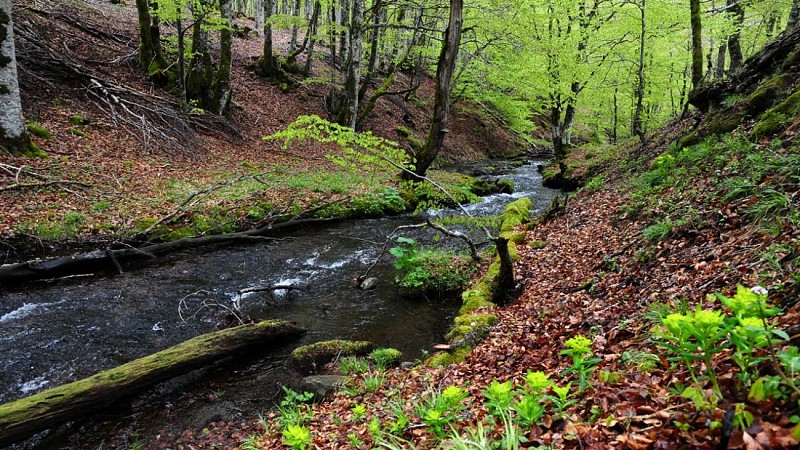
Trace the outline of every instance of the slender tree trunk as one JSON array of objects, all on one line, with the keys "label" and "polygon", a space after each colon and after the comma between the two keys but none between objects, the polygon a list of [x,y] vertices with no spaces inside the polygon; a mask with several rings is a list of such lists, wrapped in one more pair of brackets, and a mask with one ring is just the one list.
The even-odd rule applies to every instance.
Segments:
[{"label": "slender tree trunk", "polygon": [[692,84],[694,88],[698,87],[703,77],[703,60],[702,37],[702,26],[701,17],[700,0],[690,0],[690,10],[692,53],[692,69],[691,76]]},{"label": "slender tree trunk", "polygon": [[727,47],[727,42],[726,42],[718,46],[717,60],[714,72],[714,79],[723,79],[725,72],[725,66]]},{"label": "slender tree trunk", "polygon": [[150,32],[151,19],[149,5],[147,0],[136,0],[138,18],[139,40],[139,69],[149,74],[151,65],[154,61],[155,57],[155,51],[153,47],[153,41]]},{"label": "slender tree trunk", "polygon": [[450,113],[451,80],[457,59],[461,36],[463,0],[450,0],[450,12],[448,26],[445,31],[441,52],[439,56],[437,67],[433,117],[425,143],[418,153],[415,167],[417,175],[424,176],[443,146],[445,137],[449,131],[447,127]]},{"label": "slender tree trunk", "polygon": [[345,67],[345,95],[346,97],[345,104],[340,113],[338,123],[349,127],[355,129],[358,114],[359,100],[359,90],[361,78],[361,63],[363,43],[362,38],[364,10],[364,0],[354,0],[352,7],[352,17],[349,35],[349,48],[347,52],[347,61]]},{"label": "slender tree trunk", "polygon": [[342,65],[347,61],[348,57],[347,53],[349,44],[348,36],[350,17],[350,5],[352,0],[340,0],[340,21],[339,23],[342,28],[339,39],[339,61]]},{"label": "slender tree trunk", "polygon": [[[292,53],[296,51],[297,47],[298,35],[298,27],[295,23],[291,28],[291,36],[288,48],[288,53]],[[301,0],[295,0],[294,2],[292,15],[299,19],[300,15],[301,4]]]},{"label": "slender tree trunk", "polygon": [[262,35],[262,28],[264,24],[264,0],[253,0],[254,16],[254,26],[256,35]]},{"label": "slender tree trunk", "polygon": [[274,7],[274,0],[264,0],[264,39],[261,58],[260,56],[257,67],[258,72],[261,76],[268,77],[274,76],[276,72],[275,61],[273,54],[273,50],[272,27],[270,22]]},{"label": "slender tree trunk", "polygon": [[744,23],[745,14],[744,10],[739,1],[735,0],[728,0],[727,4],[732,6],[729,10],[729,14],[733,15],[733,23],[735,28],[728,38],[727,44],[730,57],[729,73],[735,73],[741,68],[743,61],[743,56],[741,46],[741,29]]},{"label": "slender tree trunk", "polygon": [[612,143],[616,144],[618,139],[618,123],[619,119],[618,112],[618,93],[619,89],[618,86],[615,86],[613,97],[613,114],[612,137]]},{"label": "slender tree trunk", "polygon": [[220,50],[219,65],[214,83],[214,96],[212,104],[212,111],[220,115],[228,115],[230,111],[230,105],[232,97],[232,89],[230,85],[230,78],[232,62],[232,31],[231,0],[220,0],[219,4],[221,17],[225,26],[220,31]]},{"label": "slender tree trunk", "polygon": [[309,42],[305,65],[303,70],[303,74],[308,75],[311,71],[314,52],[314,48],[316,41],[316,37],[318,30],[319,17],[321,10],[321,5],[320,1],[316,1],[314,5],[314,9],[308,30],[308,36]]},{"label": "slender tree trunk", "polygon": [[800,22],[800,0],[793,0],[791,9],[788,18],[786,27],[784,31],[784,36],[798,29]]},{"label": "slender tree trunk", "polygon": [[375,0],[373,6],[373,17],[371,39],[370,55],[369,56],[366,74],[359,90],[358,97],[359,101],[362,101],[366,94],[366,92],[375,74],[380,34],[380,25],[382,5],[382,0]]},{"label": "slender tree trunk", "polygon": [[11,0],[0,0],[0,146],[10,153],[16,155],[30,155],[33,148],[24,123],[16,62]]},{"label": "slender tree trunk", "polygon": [[211,87],[213,83],[214,73],[212,60],[209,52],[208,39],[208,32],[203,26],[202,17],[195,13],[194,18],[195,22],[193,26],[192,33],[191,59],[189,65],[186,77],[186,95],[188,100],[193,100],[197,102],[198,106],[204,109],[210,109]]},{"label": "slender tree trunk", "polygon": [[187,95],[186,82],[185,43],[185,30],[183,25],[182,8],[179,6],[176,10],[177,16],[175,22],[178,50],[178,75],[179,97],[179,102],[181,113],[185,115],[187,112]]},{"label": "slender tree trunk", "polygon": [[640,39],[637,80],[638,80],[636,92],[636,107],[633,119],[633,133],[638,136],[641,142],[645,143],[645,131],[642,117],[644,104],[643,100],[645,88],[645,53],[646,31],[646,0],[641,0],[640,9]]}]

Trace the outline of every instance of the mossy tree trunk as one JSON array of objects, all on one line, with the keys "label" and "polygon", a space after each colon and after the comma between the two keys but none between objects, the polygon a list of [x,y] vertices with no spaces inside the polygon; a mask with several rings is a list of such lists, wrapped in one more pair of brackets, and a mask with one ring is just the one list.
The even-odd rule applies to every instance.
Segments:
[{"label": "mossy tree trunk", "polygon": [[646,0],[641,0],[641,3],[636,4],[640,11],[640,26],[638,67],[636,95],[636,106],[632,123],[632,130],[635,135],[638,136],[641,142],[645,143],[645,129],[643,117],[644,107],[645,81],[645,54],[646,32]]},{"label": "mossy tree trunk", "polygon": [[202,6],[193,11],[194,24],[192,28],[192,34],[191,59],[187,71],[185,84],[187,100],[194,100],[199,108],[210,109],[211,88],[214,78],[214,69],[212,59],[209,51],[208,38],[208,32],[203,25],[203,11],[209,7],[205,2],[200,2]]},{"label": "mossy tree trunk", "polygon": [[151,14],[151,9],[155,11],[159,8],[156,2],[151,3],[146,0],[136,0],[138,18],[139,40],[139,63],[140,69],[146,73],[153,80],[164,84],[169,79],[163,75],[169,66],[164,56],[160,41],[160,23],[157,14]]},{"label": "mossy tree trunk", "polygon": [[274,0],[263,0],[264,12],[264,27],[263,31],[264,39],[262,50],[262,54],[258,61],[257,68],[257,72],[264,77],[271,77],[275,75],[276,69],[275,59],[273,53],[273,44],[272,27],[270,21],[273,13],[274,5]]},{"label": "mossy tree trunk", "polygon": [[314,3],[314,8],[307,33],[308,45],[308,49],[306,57],[306,61],[302,72],[306,75],[310,74],[312,66],[314,53],[314,49],[316,42],[316,35],[318,30],[319,16],[321,12],[321,4],[319,0]]},{"label": "mossy tree trunk", "polygon": [[745,13],[740,1],[736,0],[728,0],[727,5],[729,8],[728,12],[732,17],[734,30],[729,36],[727,40],[728,53],[730,58],[729,73],[734,73],[740,70],[744,59],[741,47],[741,30],[744,24]]},{"label": "mossy tree trunk", "polygon": [[0,146],[13,155],[31,155],[34,149],[33,145],[27,133],[23,117],[21,98],[19,88],[13,31],[12,4],[11,0],[0,0]]},{"label": "mossy tree trunk", "polygon": [[692,68],[691,77],[693,88],[697,88],[703,77],[703,60],[702,37],[702,24],[700,4],[700,0],[690,0],[691,43],[692,55]]},{"label": "mossy tree trunk", "polygon": [[450,103],[451,83],[461,39],[463,0],[450,0],[450,9],[449,22],[444,34],[443,42],[437,65],[436,82],[436,87],[434,99],[434,111],[432,120],[426,140],[422,147],[416,156],[415,171],[417,175],[424,176],[443,146],[445,137],[448,132],[448,124],[450,112]]},{"label": "mossy tree trunk", "polygon": [[364,7],[364,0],[355,0],[352,5],[352,17],[349,34],[347,57],[345,67],[345,88],[344,90],[345,100],[338,112],[337,121],[340,125],[350,126],[348,127],[355,129],[358,114],[359,102],[358,96],[361,79],[361,63],[363,44],[362,39]]},{"label": "mossy tree trunk", "polygon": [[378,53],[380,33],[380,26],[383,7],[382,0],[375,0],[372,9],[372,14],[373,20],[371,29],[370,48],[370,52],[368,60],[366,74],[359,90],[358,96],[359,102],[363,101],[370,84],[375,75]]},{"label": "mossy tree trunk", "polygon": [[221,115],[229,115],[230,107],[232,96],[232,89],[230,85],[230,78],[232,62],[232,40],[233,36],[232,29],[231,0],[219,0],[220,13],[225,25],[220,31],[220,50],[219,65],[214,82],[211,109],[214,113]]},{"label": "mossy tree trunk", "polygon": [[40,431],[84,416],[153,385],[198,368],[247,348],[268,343],[280,343],[299,336],[305,331],[292,324],[280,321],[269,321],[256,324],[243,325],[199,336],[155,354],[135,360],[113,369],[0,406],[0,447],[24,439]]},{"label": "mossy tree trunk", "polygon": [[785,30],[784,31],[784,35],[787,35],[797,30],[800,26],[800,0],[793,0],[791,9],[788,18]]}]

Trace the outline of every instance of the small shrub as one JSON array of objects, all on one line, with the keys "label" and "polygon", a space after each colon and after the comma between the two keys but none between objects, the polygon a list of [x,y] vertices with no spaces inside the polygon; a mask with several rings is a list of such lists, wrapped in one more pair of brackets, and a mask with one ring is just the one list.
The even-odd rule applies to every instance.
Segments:
[{"label": "small shrub", "polygon": [[402,355],[401,351],[391,348],[379,348],[374,350],[370,353],[370,357],[375,363],[378,370],[383,370],[391,366],[398,364]]},{"label": "small shrub", "polygon": [[363,358],[358,357],[354,356],[345,356],[339,360],[339,371],[345,375],[355,375],[364,373],[369,370],[369,363]]}]

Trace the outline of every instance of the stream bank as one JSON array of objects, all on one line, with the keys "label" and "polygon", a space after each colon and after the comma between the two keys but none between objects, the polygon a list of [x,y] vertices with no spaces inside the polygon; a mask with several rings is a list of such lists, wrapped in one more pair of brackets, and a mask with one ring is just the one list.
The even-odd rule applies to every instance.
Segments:
[{"label": "stream bank", "polygon": [[[86,376],[217,328],[221,317],[238,299],[242,314],[256,320],[277,318],[295,323],[311,330],[303,339],[290,346],[252,354],[244,360],[226,361],[161,385],[94,418],[49,435],[50,439],[27,443],[16,448],[36,449],[74,447],[95,449],[103,443],[122,442],[135,435],[146,441],[189,428],[200,428],[220,418],[235,420],[254,417],[278,400],[282,385],[296,386],[300,376],[287,370],[285,356],[297,345],[336,338],[364,340],[403,351],[405,360],[422,359],[425,350],[440,342],[460,304],[401,297],[393,285],[394,272],[387,260],[373,270],[381,281],[374,291],[353,290],[350,280],[374,260],[386,235],[398,226],[419,221],[410,215],[340,223],[287,233],[284,240],[212,249],[180,251],[166,258],[164,264],[106,278],[58,280],[40,283],[36,290],[13,290],[3,295],[0,313],[0,351],[9,356],[1,363],[2,382],[1,403]],[[504,175],[515,180],[517,193],[491,196],[467,208],[475,215],[490,214],[516,197],[531,196],[537,209],[547,206],[554,191],[542,189],[533,164]],[[240,289],[278,284],[306,285],[308,290],[237,295]],[[433,233],[422,233],[415,239],[433,245]],[[433,213],[437,217],[459,212],[443,210]]]}]

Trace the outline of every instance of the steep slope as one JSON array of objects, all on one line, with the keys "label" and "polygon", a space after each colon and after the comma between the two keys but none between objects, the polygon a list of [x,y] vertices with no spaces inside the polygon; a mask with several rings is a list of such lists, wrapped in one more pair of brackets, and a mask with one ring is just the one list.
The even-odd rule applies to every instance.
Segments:
[{"label": "steep slope", "polygon": [[[233,448],[243,443],[251,448],[277,448],[296,441],[321,448],[520,448],[797,448],[800,430],[797,426],[800,386],[797,344],[800,338],[798,301],[800,241],[800,148],[794,139],[798,113],[793,107],[798,88],[796,75],[797,35],[791,35],[748,61],[740,77],[696,92],[692,100],[703,107],[694,117],[662,129],[647,146],[629,145],[575,151],[573,164],[592,173],[585,188],[550,210],[542,220],[526,229],[526,244],[519,246],[518,276],[522,277],[523,293],[512,305],[487,311],[499,317],[486,338],[460,363],[438,368],[420,366],[410,370],[354,376],[349,388],[313,409],[313,418],[290,429],[278,426],[279,412],[269,414],[263,424],[219,422],[153,448]],[[369,394],[366,384],[377,376],[385,376],[381,390]],[[711,125],[729,120],[736,124],[719,129]],[[780,312],[770,312],[770,305],[780,306]]]}]

